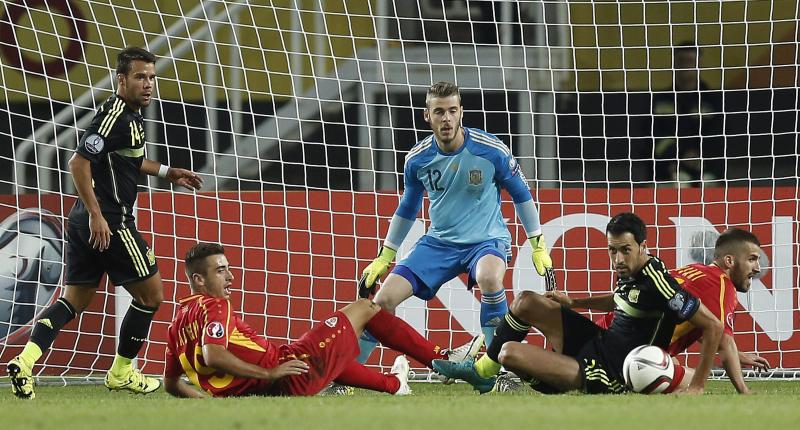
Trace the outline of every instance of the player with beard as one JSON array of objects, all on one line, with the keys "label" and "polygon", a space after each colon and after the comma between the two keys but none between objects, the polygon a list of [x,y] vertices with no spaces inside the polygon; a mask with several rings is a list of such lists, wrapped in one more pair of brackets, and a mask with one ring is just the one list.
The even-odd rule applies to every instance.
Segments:
[{"label": "player with beard", "polygon": [[[399,248],[415,221],[426,192],[430,201],[430,227],[408,256],[394,267],[375,297],[375,303],[393,314],[398,305],[413,295],[426,301],[434,298],[442,284],[463,273],[468,273],[468,289],[477,285],[481,292],[480,322],[483,333],[473,338],[473,344],[479,349],[485,335],[487,343],[491,341],[495,328],[508,309],[503,280],[511,253],[511,236],[501,212],[501,188],[507,189],[514,203],[516,212],[533,248],[532,259],[537,272],[552,282],[552,263],[541,230],[539,214],[520,166],[507,146],[495,136],[479,129],[462,126],[463,109],[459,89],[454,83],[436,82],[427,91],[424,118],[434,132],[416,144],[405,157],[403,196],[390,223],[388,232],[378,257],[363,270],[362,289],[369,291],[388,270]],[[376,340],[366,333],[362,336],[360,361],[364,362],[376,345]]]},{"label": "player with beard", "polygon": [[[465,380],[482,393],[490,391],[502,366],[536,385],[542,392],[562,392],[578,390],[591,394],[620,393],[626,390],[622,375],[623,362],[628,353],[638,346],[647,344],[667,348],[676,325],[687,320],[701,330],[705,339],[701,351],[701,359],[694,373],[684,375],[683,368],[679,367],[667,392],[680,389],[688,393],[702,393],[723,331],[722,323],[701,303],[668,274],[662,261],[648,253],[646,227],[643,221],[631,212],[613,216],[606,228],[609,256],[617,276],[614,294],[575,299],[563,304],[531,291],[524,291],[516,297],[503,321],[497,329],[494,340],[478,363],[470,359],[461,363],[433,360],[433,368],[445,376]],[[588,308],[615,312],[614,321],[608,329],[603,329],[571,308]],[[545,336],[549,350],[537,345],[522,343],[532,326]]]},{"label": "player with beard", "polygon": [[32,373],[33,366],[52,344],[62,327],[85,310],[92,300],[104,273],[116,285],[125,287],[133,299],[120,328],[117,352],[110,370],[106,373],[105,384],[110,390],[126,390],[144,395],[157,390],[161,384],[157,378],[147,377],[132,366],[132,361],[138,354],[148,335],[153,316],[163,299],[162,282],[154,254],[135,227],[134,208],[141,174],[166,178],[172,183],[192,190],[201,188],[202,179],[190,170],[169,167],[145,158],[145,129],[141,110],[150,104],[155,90],[155,55],[139,47],[127,47],[118,54],[116,71],[117,91],[103,103],[82,135],[75,153],[68,164],[79,198],[70,212],[66,238],[64,294],[38,316],[29,339],[22,352],[8,363],[7,370],[14,394],[21,399],[35,397]]},{"label": "player with beard", "polygon": [[[765,358],[739,351],[733,336],[734,312],[738,304],[736,292],[746,293],[750,290],[751,282],[760,272],[759,260],[761,251],[759,239],[751,232],[737,228],[731,228],[722,233],[716,240],[714,251],[714,261],[708,265],[697,263],[669,271],[682,288],[698,298],[724,325],[724,333],[720,343],[719,351],[722,363],[731,382],[739,393],[748,394],[751,392],[743,379],[742,366],[749,366],[763,370],[769,369],[769,363]],[[687,320],[676,327],[667,351],[673,356],[685,351],[688,347],[702,338],[702,331]],[[596,322],[601,328],[608,328],[613,320],[615,314],[611,312]],[[560,293],[551,293],[553,298],[568,307],[571,299]]]}]

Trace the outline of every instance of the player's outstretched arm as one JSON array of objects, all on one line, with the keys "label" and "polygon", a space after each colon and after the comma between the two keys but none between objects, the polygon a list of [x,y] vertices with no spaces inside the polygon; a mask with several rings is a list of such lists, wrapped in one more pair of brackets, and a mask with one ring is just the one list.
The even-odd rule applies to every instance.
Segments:
[{"label": "player's outstretched arm", "polygon": [[740,363],[738,349],[734,339],[729,334],[724,333],[720,342],[719,350],[722,364],[728,376],[738,393],[743,394],[751,394],[744,380]]},{"label": "player's outstretched arm", "polygon": [[170,167],[148,159],[144,159],[141,166],[140,171],[145,174],[152,176],[157,176],[166,178],[173,184],[181,186],[190,190],[197,190],[201,188],[203,181],[199,175],[189,170],[178,168]]},{"label": "player's outstretched arm", "polygon": [[721,338],[723,334],[723,323],[709,310],[700,302],[698,310],[688,319],[692,324],[701,329],[703,340],[700,353],[701,357],[688,388],[683,392],[689,394],[701,394],[704,390],[705,383],[710,373]]},{"label": "player's outstretched arm", "polygon": [[208,366],[229,374],[240,377],[262,379],[273,381],[282,377],[307,373],[309,367],[307,363],[299,360],[294,360],[288,361],[272,369],[267,369],[257,365],[243,361],[221,345],[207,344],[202,347],[203,357],[206,364]]},{"label": "player's outstretched arm", "polygon": [[166,391],[173,396],[183,398],[203,398],[210,397],[205,393],[197,390],[188,384],[184,382],[178,377],[172,377],[164,376],[164,386]]},{"label": "player's outstretched arm", "polygon": [[112,233],[107,222],[102,214],[99,203],[93,189],[92,181],[91,162],[76,152],[69,161],[68,166],[77,190],[79,197],[86,208],[89,215],[89,221],[90,235],[89,242],[93,248],[103,251],[109,247]]}]

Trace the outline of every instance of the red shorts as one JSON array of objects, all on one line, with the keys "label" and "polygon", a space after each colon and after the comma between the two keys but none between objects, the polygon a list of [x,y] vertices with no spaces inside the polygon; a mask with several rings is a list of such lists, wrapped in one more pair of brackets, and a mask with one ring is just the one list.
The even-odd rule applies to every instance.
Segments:
[{"label": "red shorts", "polygon": [[356,359],[359,353],[358,339],[347,317],[341,312],[337,311],[314,327],[295,342],[279,347],[281,363],[295,359],[299,359],[309,364],[309,370],[306,374],[282,378],[270,387],[273,394],[296,396],[310,396],[315,395],[341,374],[344,369]]}]

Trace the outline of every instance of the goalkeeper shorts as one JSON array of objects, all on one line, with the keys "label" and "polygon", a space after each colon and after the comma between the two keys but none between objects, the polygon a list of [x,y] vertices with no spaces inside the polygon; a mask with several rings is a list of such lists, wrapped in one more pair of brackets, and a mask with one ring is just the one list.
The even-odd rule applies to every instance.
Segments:
[{"label": "goalkeeper shorts", "polygon": [[467,288],[471,289],[477,283],[474,276],[477,264],[480,258],[488,254],[495,255],[508,263],[511,257],[510,245],[505,241],[497,239],[488,240],[477,244],[468,245],[448,244],[425,234],[417,243],[409,255],[398,263],[392,272],[404,277],[411,283],[414,296],[424,300],[430,300],[436,295],[441,285],[463,273],[469,273],[469,278]]}]

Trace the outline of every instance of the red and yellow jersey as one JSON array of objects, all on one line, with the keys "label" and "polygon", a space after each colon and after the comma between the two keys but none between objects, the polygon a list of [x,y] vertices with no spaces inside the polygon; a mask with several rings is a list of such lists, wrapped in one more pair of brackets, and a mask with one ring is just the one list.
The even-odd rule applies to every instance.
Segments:
[{"label": "red and yellow jersey", "polygon": [[241,360],[267,368],[272,368],[278,365],[278,348],[259,335],[233,312],[229,300],[203,295],[193,295],[181,300],[176,314],[168,330],[168,342],[165,357],[165,377],[177,377],[185,373],[193,384],[212,395],[221,397],[242,395],[261,391],[269,385],[267,381],[250,378],[243,378],[224,373],[205,365],[202,352],[203,345],[210,344],[221,345]]},{"label": "red and yellow jersey", "polygon": [[[688,291],[700,299],[703,304],[723,323],[725,334],[733,335],[733,317],[735,309],[738,304],[735,287],[729,277],[716,265],[692,264],[687,266],[671,271],[674,278]],[[668,351],[671,355],[675,355],[683,351],[696,341],[702,337],[702,331],[687,321],[675,327]]]},{"label": "red and yellow jersey", "polygon": [[[683,288],[697,298],[723,323],[725,333],[733,336],[733,315],[738,302],[735,288],[730,278],[717,265],[692,264],[678,269],[674,269],[669,272]],[[683,351],[702,337],[702,331],[690,322],[686,321],[675,327],[668,351],[671,355],[675,355]],[[602,328],[607,329],[613,320],[614,312],[610,312],[597,319],[596,324]]]}]

